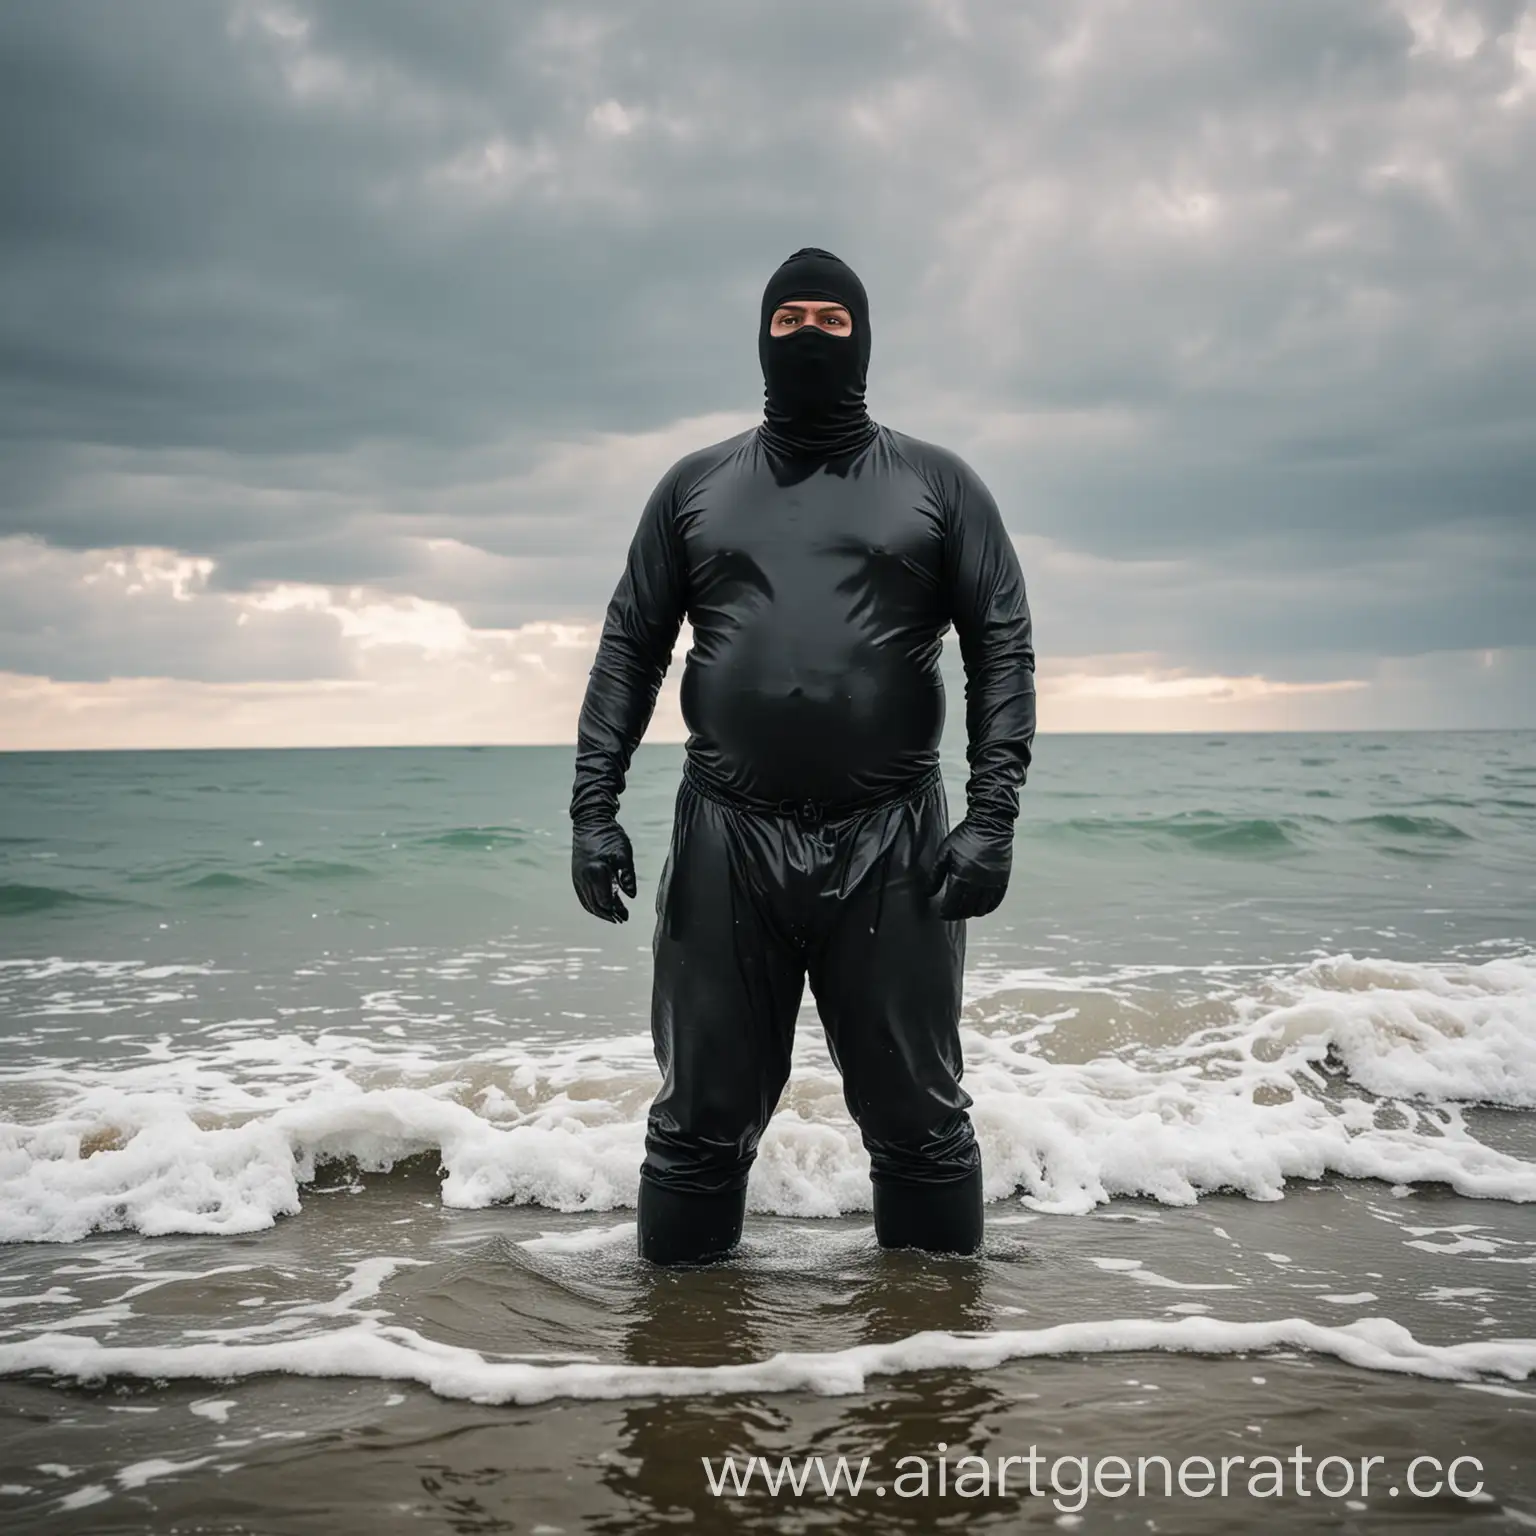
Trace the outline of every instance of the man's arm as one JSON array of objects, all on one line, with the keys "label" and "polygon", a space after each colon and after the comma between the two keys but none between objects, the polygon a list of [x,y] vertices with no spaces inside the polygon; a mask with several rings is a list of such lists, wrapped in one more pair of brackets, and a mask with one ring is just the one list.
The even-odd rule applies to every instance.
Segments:
[{"label": "man's arm", "polygon": [[1035,658],[1031,617],[1022,570],[993,495],[970,467],[958,460],[953,481],[946,556],[951,612],[966,673],[966,713],[968,740],[967,818],[986,829],[1010,834],[1018,813],[1018,791],[1027,778],[1036,726]]},{"label": "man's arm", "polygon": [[933,875],[935,892],[948,874],[950,887],[939,905],[945,917],[981,916],[995,909],[1005,893],[1011,867],[1013,829],[1032,754],[1036,723],[1035,658],[1031,617],[1022,570],[993,496],[973,469],[952,454],[942,476],[946,507],[945,586],[966,673],[967,760],[966,817],[945,842]]},{"label": "man's arm", "polygon": [[574,785],[569,814],[578,829],[613,822],[633,754],[649,724],[686,610],[687,585],[682,553],[674,522],[676,475],[669,471],[650,496],[629,547],[625,568],[610,602],[580,715]]}]

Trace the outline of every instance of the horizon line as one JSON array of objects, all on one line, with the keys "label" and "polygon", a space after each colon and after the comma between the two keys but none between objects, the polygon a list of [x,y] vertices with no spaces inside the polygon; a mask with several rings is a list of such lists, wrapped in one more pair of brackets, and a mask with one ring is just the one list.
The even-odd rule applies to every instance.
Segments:
[{"label": "horizon line", "polygon": [[[542,742],[456,741],[414,743],[403,742],[255,745],[185,745],[30,747],[0,747],[0,756],[45,755],[94,755],[163,752],[305,752],[479,750],[576,750],[576,741]],[[1204,737],[1224,740],[1230,737],[1364,736],[1526,734],[1536,732],[1536,725],[1503,726],[1324,727],[1310,728],[1172,728],[1161,730],[1057,730],[1037,732],[1036,741],[1048,737]],[[648,748],[686,747],[683,741],[640,743],[637,753]]]}]

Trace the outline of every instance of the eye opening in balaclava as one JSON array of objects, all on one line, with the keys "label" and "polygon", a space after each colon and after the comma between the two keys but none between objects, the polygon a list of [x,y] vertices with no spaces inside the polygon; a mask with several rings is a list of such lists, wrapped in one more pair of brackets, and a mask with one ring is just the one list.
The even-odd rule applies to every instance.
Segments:
[{"label": "eye opening in balaclava", "polygon": [[[763,293],[758,348],[765,386],[764,422],[759,433],[769,445],[792,455],[824,455],[856,448],[869,441],[877,429],[865,406],[865,388],[871,341],[867,296],[858,275],[830,251],[809,246],[794,253],[772,275]],[[769,333],[773,314],[782,303],[799,299],[818,299],[846,306],[852,319],[851,336],[833,336],[811,325],[776,338]]]}]

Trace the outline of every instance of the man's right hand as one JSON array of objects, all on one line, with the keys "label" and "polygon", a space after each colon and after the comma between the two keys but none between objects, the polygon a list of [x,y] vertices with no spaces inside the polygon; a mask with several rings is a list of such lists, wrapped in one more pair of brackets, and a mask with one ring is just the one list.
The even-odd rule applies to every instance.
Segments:
[{"label": "man's right hand", "polygon": [[572,850],[572,875],[574,887],[583,907],[590,913],[608,922],[626,922],[629,914],[617,892],[633,898],[637,891],[631,843],[626,833],[616,820],[574,828]]}]

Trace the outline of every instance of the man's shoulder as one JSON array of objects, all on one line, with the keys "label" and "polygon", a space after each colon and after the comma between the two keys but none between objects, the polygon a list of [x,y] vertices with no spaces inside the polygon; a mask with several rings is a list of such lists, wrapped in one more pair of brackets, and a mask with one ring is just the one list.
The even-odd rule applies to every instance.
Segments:
[{"label": "man's shoulder", "polygon": [[691,450],[674,461],[662,477],[662,485],[684,491],[696,485],[716,469],[733,461],[739,454],[750,449],[757,432],[756,424],[731,436]]},{"label": "man's shoulder", "polygon": [[941,445],[882,423],[881,429],[897,450],[911,457],[941,461],[955,458],[953,451]]},{"label": "man's shoulder", "polygon": [[975,470],[963,456],[952,448],[882,425],[882,429],[895,453],[906,461],[915,472],[945,488],[969,487],[980,483]]}]

